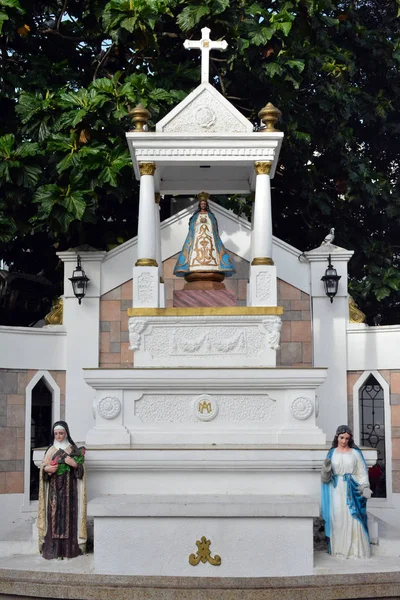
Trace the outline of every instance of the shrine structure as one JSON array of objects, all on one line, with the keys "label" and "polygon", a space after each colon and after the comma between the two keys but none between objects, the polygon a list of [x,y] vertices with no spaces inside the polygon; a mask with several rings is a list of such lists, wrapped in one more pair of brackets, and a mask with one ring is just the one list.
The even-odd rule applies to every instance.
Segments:
[{"label": "shrine structure", "polygon": [[[140,105],[132,111],[136,129],[126,134],[135,174],[140,183],[140,195],[137,252],[133,269],[133,306],[128,310],[130,347],[134,350],[134,369],[85,369],[84,380],[93,389],[95,422],[86,435],[90,501],[87,509],[94,520],[95,573],[186,576],[247,577],[312,574],[313,564],[313,519],[319,515],[319,469],[326,452],[326,435],[317,425],[318,406],[317,391],[326,378],[326,368],[276,368],[276,355],[280,342],[282,307],[277,305],[277,274],[272,251],[271,182],[276,170],[283,134],[275,128],[280,113],[271,103],[259,112],[265,126],[257,131],[208,81],[208,51],[226,47],[226,42],[212,42],[206,27],[199,42],[185,42],[186,48],[200,48],[202,55],[202,83],[151,130],[147,129],[148,111]],[[159,211],[159,198],[166,194],[200,194],[255,193],[246,306],[165,307]],[[241,231],[233,229],[221,233],[232,244]],[[187,231],[185,224],[180,231],[183,241]]]}]

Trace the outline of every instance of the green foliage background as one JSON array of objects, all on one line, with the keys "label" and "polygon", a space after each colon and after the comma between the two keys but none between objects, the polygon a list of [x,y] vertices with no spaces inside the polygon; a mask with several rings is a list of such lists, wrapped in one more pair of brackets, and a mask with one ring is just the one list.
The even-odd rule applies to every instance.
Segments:
[{"label": "green foliage background", "polygon": [[[318,246],[330,227],[336,227],[336,244],[356,251],[350,264],[351,292],[369,318],[381,312],[384,323],[400,322],[400,221],[399,172],[400,36],[398,0],[267,0],[263,1],[233,0],[0,0],[1,97],[0,106],[0,254],[15,270],[34,273],[44,269],[45,275],[57,283],[62,277],[55,252],[84,243],[106,250],[136,234],[138,187],[134,178],[124,133],[132,127],[128,112],[140,101],[151,110],[153,124],[197,86],[200,79],[198,54],[183,49],[184,38],[199,38],[200,28],[210,25],[213,39],[225,38],[230,43],[227,52],[213,54],[211,64],[212,83],[255,125],[259,109],[271,100],[283,113],[279,126],[285,133],[279,168],[273,183],[274,234],[303,250]],[[223,202],[238,211],[249,209],[234,197]]]}]

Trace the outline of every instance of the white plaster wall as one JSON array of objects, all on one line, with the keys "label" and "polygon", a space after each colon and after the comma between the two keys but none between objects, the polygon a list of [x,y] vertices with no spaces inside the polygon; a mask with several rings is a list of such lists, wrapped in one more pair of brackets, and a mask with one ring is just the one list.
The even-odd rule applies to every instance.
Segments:
[{"label": "white plaster wall", "polygon": [[[189,518],[175,518],[167,517],[145,518],[136,517],[126,518],[95,518],[95,573],[134,575],[217,577],[257,577],[309,575],[313,570],[313,551],[312,518]],[[210,549],[212,556],[218,554],[222,561],[220,567],[201,562],[196,566],[189,565],[189,554],[197,554],[196,542],[203,536],[211,541]]]},{"label": "white plaster wall", "polygon": [[[353,252],[329,244],[305,253],[310,265],[312,304],[312,323],[313,361],[314,367],[328,367],[328,374],[326,380],[320,387],[318,391],[319,405],[319,415],[317,423],[326,434],[328,440],[332,440],[338,425],[347,423],[348,419],[347,410],[347,333],[348,313],[347,266]],[[331,303],[325,294],[322,278],[328,265],[328,254],[332,254],[332,263],[341,277],[337,294]]]},{"label": "white plaster wall", "polygon": [[347,298],[335,298],[332,305],[325,296],[312,299],[313,354],[315,367],[328,367],[328,372],[326,380],[320,387],[317,394],[319,399],[319,416],[316,422],[326,434],[328,440],[332,440],[338,425],[347,423],[348,419],[347,410],[347,390],[346,371],[347,367],[346,346],[346,318]]},{"label": "white plaster wall", "polygon": [[82,266],[90,280],[87,289],[87,293],[80,305],[74,295],[69,278],[71,277],[76,264],[76,253],[72,251],[59,253],[58,256],[64,261],[64,301],[63,322],[68,334],[66,353],[66,411],[65,415],[75,442],[83,441],[88,431],[93,426],[93,415],[92,411],[93,395],[91,388],[86,385],[83,376],[85,368],[97,368],[99,363],[100,294],[101,276],[101,265],[105,252],[81,252]]},{"label": "white plaster wall", "polygon": [[[368,503],[368,512],[381,519],[387,523],[392,527],[400,531],[400,493],[393,493],[391,499],[391,501],[389,505],[385,507],[381,506],[377,507],[373,506],[371,502]],[[392,533],[394,537],[398,532],[394,529]]]},{"label": "white plaster wall", "polygon": [[400,325],[369,327],[364,324],[349,324],[347,330],[347,366],[348,370],[354,370],[358,371],[388,369],[400,369]]},{"label": "white plaster wall", "polygon": [[241,493],[273,495],[277,493],[286,495],[303,494],[311,494],[317,501],[320,493],[320,468],[328,449],[323,451],[323,457],[315,472],[301,472],[301,474],[278,472],[268,472],[260,466],[258,470],[247,471],[241,468],[238,472],[225,472],[221,469],[213,471],[212,464],[207,471],[206,464],[203,471],[188,468],[178,467],[174,470],[169,467],[164,471],[150,467],[148,473],[143,466],[134,472],[127,472],[121,473],[116,466],[114,471],[107,471],[107,484],[104,483],[105,472],[91,471],[88,464],[88,498],[92,499],[101,494],[105,494],[111,490],[113,494],[133,494],[139,492],[145,494],[203,494],[206,490],[218,494],[237,494]]},{"label": "white plaster wall", "polygon": [[64,328],[56,326],[41,329],[37,328],[23,327],[10,327],[0,326],[0,368],[9,369],[65,370],[66,366],[66,332]]}]

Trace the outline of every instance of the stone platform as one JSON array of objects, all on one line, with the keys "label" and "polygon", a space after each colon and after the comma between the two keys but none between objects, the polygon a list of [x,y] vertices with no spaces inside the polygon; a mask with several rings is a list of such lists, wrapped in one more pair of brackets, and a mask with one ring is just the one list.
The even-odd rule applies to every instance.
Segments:
[{"label": "stone platform", "polygon": [[318,552],[315,556],[313,574],[309,576],[292,577],[226,578],[170,577],[143,577],[94,574],[93,554],[62,561],[46,561],[40,555],[16,556],[0,559],[0,600],[39,600],[43,599],[98,600],[183,600],[295,600],[327,600],[362,599],[367,600],[394,599],[400,597],[400,574],[398,557],[373,557],[367,560],[343,560]]},{"label": "stone platform", "polygon": [[218,495],[203,494],[165,495],[145,495],[137,494],[108,495],[98,497],[88,503],[88,516],[94,519],[95,559],[95,572],[101,574],[221,577],[251,577],[313,574],[313,518],[319,515],[319,500],[304,496],[246,495],[242,494]]}]

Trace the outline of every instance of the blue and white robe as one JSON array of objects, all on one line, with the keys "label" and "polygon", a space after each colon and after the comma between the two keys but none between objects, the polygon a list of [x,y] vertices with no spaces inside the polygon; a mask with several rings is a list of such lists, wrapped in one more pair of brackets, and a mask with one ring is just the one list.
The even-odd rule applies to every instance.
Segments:
[{"label": "blue and white robe", "polygon": [[330,554],[347,558],[367,558],[371,555],[366,508],[366,500],[359,492],[359,486],[369,486],[368,469],[361,451],[357,448],[351,448],[349,452],[339,452],[336,448],[332,448],[327,456],[332,461],[332,480],[328,483],[322,483],[322,516],[325,522],[325,533],[329,540],[329,550]]}]

